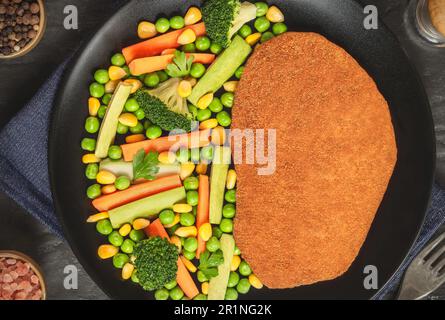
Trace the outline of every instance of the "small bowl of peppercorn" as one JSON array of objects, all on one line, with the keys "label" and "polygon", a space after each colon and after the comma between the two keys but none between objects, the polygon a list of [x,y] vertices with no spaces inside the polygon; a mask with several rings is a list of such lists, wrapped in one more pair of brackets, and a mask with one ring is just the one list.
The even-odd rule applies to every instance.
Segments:
[{"label": "small bowl of peppercorn", "polygon": [[40,41],[44,33],[46,22],[43,0],[0,0],[0,59],[12,59],[26,54],[34,48]]}]

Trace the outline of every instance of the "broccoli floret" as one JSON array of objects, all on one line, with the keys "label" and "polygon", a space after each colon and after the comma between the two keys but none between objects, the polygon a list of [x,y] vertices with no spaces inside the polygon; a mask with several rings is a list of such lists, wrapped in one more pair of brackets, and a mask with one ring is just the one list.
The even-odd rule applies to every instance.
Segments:
[{"label": "broccoli floret", "polygon": [[189,132],[191,131],[191,120],[192,116],[189,112],[186,99],[181,97],[177,92],[177,88],[181,80],[178,78],[172,78],[162,83],[156,88],[152,90],[140,90],[136,93],[135,97],[138,103],[144,112],[147,119],[159,126],[164,130],[171,131],[177,129]]},{"label": "broccoli floret", "polygon": [[154,237],[142,241],[137,244],[134,250],[135,261],[135,265],[139,282],[143,289],[149,291],[160,289],[164,287],[164,285],[176,278],[177,269],[178,251],[176,246],[170,243],[167,239],[163,239],[159,237]]},{"label": "broccoli floret", "polygon": [[229,45],[234,34],[246,23],[256,18],[256,7],[254,4],[247,2],[242,3],[238,0],[206,0],[203,5],[202,10],[203,18],[208,36],[215,42],[225,48]]}]

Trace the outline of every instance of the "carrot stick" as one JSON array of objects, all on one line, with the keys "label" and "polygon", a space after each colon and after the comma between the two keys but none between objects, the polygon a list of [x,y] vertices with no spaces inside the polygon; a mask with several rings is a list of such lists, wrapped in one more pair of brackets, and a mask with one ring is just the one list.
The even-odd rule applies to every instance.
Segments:
[{"label": "carrot stick", "polygon": [[183,186],[182,185],[179,175],[173,175],[165,177],[131,186],[128,189],[116,192],[96,198],[92,203],[97,210],[101,212],[110,210],[123,205],[155,194]]},{"label": "carrot stick", "polygon": [[[144,74],[162,70],[166,69],[167,65],[171,63],[174,57],[174,54],[165,54],[165,55],[146,57],[133,60],[129,65],[130,71],[132,75],[138,76]],[[215,58],[215,54],[195,53],[186,54],[187,57],[193,56],[194,58],[193,62],[207,64],[209,64],[213,62]]]},{"label": "carrot stick", "polygon": [[134,156],[139,150],[143,149],[147,152],[152,151],[160,152],[172,150],[176,151],[177,149],[182,148],[189,148],[189,149],[202,147],[207,146],[210,142],[210,134],[211,130],[207,129],[207,130],[196,131],[186,134],[167,136],[152,140],[146,140],[139,142],[129,144],[125,144],[121,145],[121,147],[125,161],[132,161]]},{"label": "carrot stick", "polygon": [[174,54],[176,50],[176,48],[169,48],[171,49],[166,49],[162,51],[161,55],[165,55]]},{"label": "carrot stick", "polygon": [[[196,220],[196,226],[198,230],[204,224],[209,222],[209,177],[205,175],[199,175],[198,202]],[[198,247],[196,253],[196,257],[199,259],[201,253],[205,252],[206,246],[206,242],[198,235],[197,239],[198,241]]]},{"label": "carrot stick", "polygon": [[[198,295],[199,291],[191,276],[189,272],[180,258],[178,258],[177,264],[178,268],[177,273],[177,282],[187,297],[191,299]],[[158,218],[144,230],[147,235],[153,237],[159,236],[159,237],[168,239],[170,241],[169,237],[164,227]]]},{"label": "carrot stick", "polygon": [[198,37],[206,34],[204,23],[199,23],[197,24],[188,26],[182,29],[170,32],[133,45],[125,48],[122,51],[127,63],[128,64],[135,59],[145,57],[160,55],[164,49],[178,48],[181,45],[178,43],[178,39],[182,32],[188,29],[192,29]]}]

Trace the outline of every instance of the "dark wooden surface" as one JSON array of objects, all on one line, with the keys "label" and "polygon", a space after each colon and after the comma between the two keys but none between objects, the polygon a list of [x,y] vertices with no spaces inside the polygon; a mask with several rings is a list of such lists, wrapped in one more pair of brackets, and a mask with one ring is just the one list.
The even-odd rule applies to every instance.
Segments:
[{"label": "dark wooden surface", "polygon": [[[29,54],[19,59],[7,61],[0,60],[0,128],[4,126],[14,115],[33,95],[60,62],[84,41],[87,41],[91,33],[97,28],[125,2],[125,0],[97,0],[93,1],[75,0],[45,0],[48,22],[45,35],[41,43]],[[0,193],[0,250],[7,249],[19,250],[30,255],[40,263],[47,281],[49,299],[105,299],[106,297],[95,285],[82,269],[66,243],[53,235],[43,226],[37,222],[15,203]],[[413,27],[412,14],[409,0],[368,0],[369,4],[377,5],[380,16],[396,35],[420,73],[431,103],[437,136],[437,180],[445,187],[445,49],[434,48],[420,39]],[[63,29],[63,8],[67,5],[76,5],[79,11],[79,29],[75,31]],[[75,265],[79,270],[79,286],[77,290],[66,290],[63,285],[64,269],[66,265]],[[445,299],[445,286],[429,296],[429,299]]]}]

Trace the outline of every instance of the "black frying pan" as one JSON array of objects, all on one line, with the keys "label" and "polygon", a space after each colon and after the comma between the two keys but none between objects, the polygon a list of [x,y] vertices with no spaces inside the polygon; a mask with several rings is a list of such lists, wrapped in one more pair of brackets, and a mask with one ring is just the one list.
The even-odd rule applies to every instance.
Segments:
[{"label": "black frying pan", "polygon": [[[363,267],[371,264],[378,268],[378,282],[380,288],[386,283],[398,268],[415,240],[427,209],[433,178],[435,154],[435,141],[432,118],[427,98],[418,76],[396,39],[380,21],[379,29],[367,31],[363,26],[364,17],[362,4],[352,0],[295,0],[291,1],[268,1],[277,4],[284,11],[289,30],[318,32],[347,50],[370,74],[389,103],[398,145],[398,162],[383,201],[364,245],[359,255],[347,273],[338,279],[309,286],[285,290],[252,290],[241,298],[258,299],[343,298],[367,299],[374,296],[379,290],[365,290],[363,284]],[[137,42],[135,34],[137,23],[141,20],[154,20],[160,15],[183,14],[190,5],[200,2],[174,0],[152,1],[131,1],[112,17],[96,34],[72,64],[66,75],[58,96],[52,121],[49,152],[51,181],[56,209],[64,227],[65,233],[76,255],[89,274],[105,292],[113,298],[125,299],[134,298],[152,298],[152,294],[131,283],[120,280],[120,271],[115,269],[111,263],[99,260],[96,254],[97,247],[106,240],[84,221],[93,211],[85,195],[87,181],[84,177],[84,168],[80,161],[82,153],[79,144],[84,135],[83,125],[87,114],[88,87],[94,70],[108,65],[110,56],[125,46]]]}]

